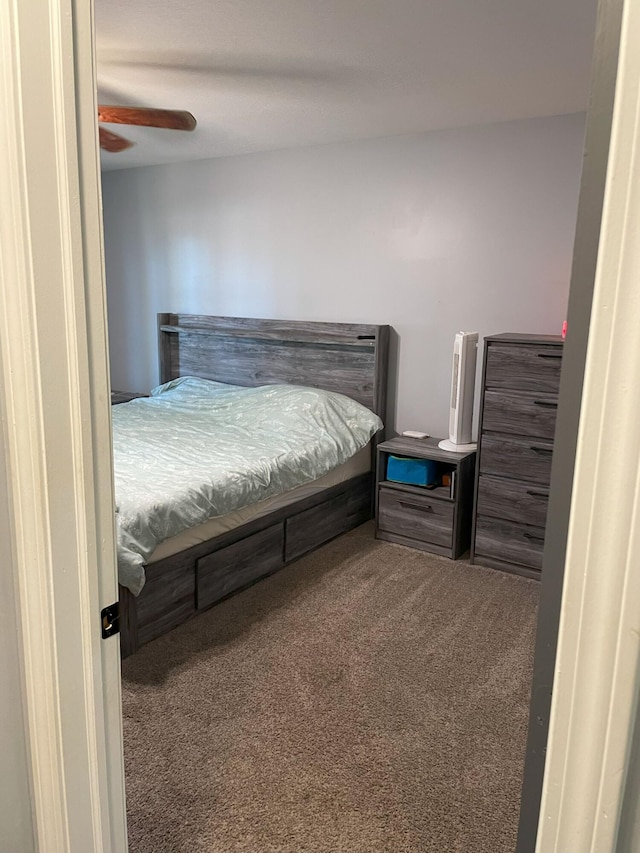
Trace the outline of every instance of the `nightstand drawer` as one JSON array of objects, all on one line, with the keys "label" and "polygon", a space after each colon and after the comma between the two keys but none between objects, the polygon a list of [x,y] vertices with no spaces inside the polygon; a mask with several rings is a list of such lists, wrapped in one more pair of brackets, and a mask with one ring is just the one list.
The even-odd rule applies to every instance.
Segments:
[{"label": "nightstand drawer", "polygon": [[479,515],[497,518],[535,526],[545,527],[549,492],[547,487],[489,476],[481,475],[478,484],[477,511]]},{"label": "nightstand drawer", "polygon": [[558,394],[562,359],[562,346],[526,345],[512,345],[491,343],[487,350],[486,387],[493,389],[510,389],[543,393]]},{"label": "nightstand drawer", "polygon": [[533,439],[504,438],[483,433],[480,457],[480,472],[548,486],[550,482],[553,446],[550,442]]},{"label": "nightstand drawer", "polygon": [[535,437],[553,441],[557,412],[557,398],[550,395],[529,395],[486,390],[484,398],[482,430],[486,431]]},{"label": "nightstand drawer", "polygon": [[378,518],[378,526],[380,530],[402,536],[451,548],[453,528],[453,506],[449,503],[430,498],[429,496],[403,492],[392,488],[381,487],[379,493]]},{"label": "nightstand drawer", "polygon": [[485,556],[490,558],[512,563],[538,570],[542,570],[542,564],[545,532],[544,528],[530,527],[513,523],[508,521],[478,516],[476,522],[475,553],[478,557]]}]

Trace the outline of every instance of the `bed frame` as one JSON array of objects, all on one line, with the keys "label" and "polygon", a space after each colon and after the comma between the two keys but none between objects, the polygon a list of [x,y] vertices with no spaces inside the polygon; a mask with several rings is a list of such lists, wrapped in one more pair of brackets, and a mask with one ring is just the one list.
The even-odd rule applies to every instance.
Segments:
[{"label": "bed frame", "polygon": [[[120,585],[120,611],[121,656],[126,657],[143,645],[196,615],[203,610],[372,517],[375,446],[384,436],[380,432],[372,442],[372,471],[291,504],[177,554],[147,565],[145,586],[138,597]],[[158,314],[158,334],[161,383],[186,375],[250,387],[268,384],[298,384],[343,393],[362,403],[384,419],[386,406],[389,326],[234,318],[181,314]]]}]

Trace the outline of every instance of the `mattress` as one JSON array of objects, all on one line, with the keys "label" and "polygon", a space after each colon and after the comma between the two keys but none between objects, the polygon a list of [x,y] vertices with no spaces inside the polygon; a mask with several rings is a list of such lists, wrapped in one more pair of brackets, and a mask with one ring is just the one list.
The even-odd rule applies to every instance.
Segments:
[{"label": "mattress", "polygon": [[364,449],[359,451],[349,460],[322,477],[285,493],[264,500],[210,520],[201,525],[184,531],[180,534],[164,541],[156,548],[146,564],[152,563],[168,557],[248,523],[253,520],[305,498],[309,497],[371,470],[371,448],[368,444]]},{"label": "mattress", "polygon": [[[368,445],[382,424],[376,414],[345,395],[299,386],[282,385],[242,388],[185,376],[154,389],[150,396],[116,406],[112,413],[119,582],[137,595],[145,583],[144,565],[151,559],[160,559],[160,545],[213,519],[218,521],[203,535],[205,539],[216,535],[215,530],[228,530],[274,508],[265,502],[282,495],[285,502],[298,499],[298,487],[326,488],[337,480],[318,486],[316,482],[329,475],[347,478],[361,472],[361,460],[343,474],[336,471]],[[180,544],[175,551],[189,546]]]}]

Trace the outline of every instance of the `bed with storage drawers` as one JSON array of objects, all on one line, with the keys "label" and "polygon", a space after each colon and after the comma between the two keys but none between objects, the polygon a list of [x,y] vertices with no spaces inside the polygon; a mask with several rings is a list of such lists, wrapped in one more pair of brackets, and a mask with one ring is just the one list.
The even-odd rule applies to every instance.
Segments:
[{"label": "bed with storage drawers", "polygon": [[[213,507],[212,518],[196,517],[200,523],[158,543],[152,553],[144,553],[144,579],[142,587],[128,575],[120,587],[119,611],[122,655],[127,656],[146,643],[218,602],[372,516],[373,467],[376,445],[384,434],[380,428],[362,450],[353,453],[317,478],[293,487],[286,479],[284,493],[266,489],[262,500],[221,513],[212,492],[205,496]],[[271,406],[292,396],[284,385],[334,392],[362,405],[370,415],[385,416],[389,330],[388,326],[231,318],[181,314],[161,314],[158,318],[161,386],[151,397],[120,405],[114,419],[114,455],[125,436],[123,454],[126,458],[126,429],[154,418],[165,418],[166,400],[200,385],[220,385],[221,399],[245,398],[247,389],[254,388],[258,397],[262,386],[273,386]],[[148,465],[149,491],[159,478],[158,458],[164,456],[162,446],[151,442],[147,456],[139,466],[142,474],[135,488],[144,499],[144,470]],[[304,416],[316,417],[313,391],[301,395]],[[131,460],[116,458],[116,497],[118,501],[118,471],[127,473]],[[140,541],[155,542],[137,520],[132,528]],[[259,468],[265,487],[279,474]],[[258,434],[246,457],[256,456]],[[328,407],[331,414],[341,401],[332,398]],[[236,464],[230,482],[237,481],[241,467]],[[124,512],[126,501],[121,490],[118,509]],[[144,442],[133,456],[144,457]],[[353,417],[346,401],[346,421]],[[325,432],[325,421],[320,422],[320,434]],[[178,464],[179,479],[185,472]],[[163,514],[170,519],[172,507]],[[115,435],[121,421],[124,429]],[[203,404],[196,396],[196,407]]]}]

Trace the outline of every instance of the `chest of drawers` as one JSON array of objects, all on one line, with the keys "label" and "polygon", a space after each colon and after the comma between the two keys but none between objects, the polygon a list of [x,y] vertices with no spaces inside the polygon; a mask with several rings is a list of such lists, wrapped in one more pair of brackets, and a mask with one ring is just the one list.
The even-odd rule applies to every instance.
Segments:
[{"label": "chest of drawers", "polygon": [[562,338],[554,336],[503,334],[485,338],[485,344],[471,554],[471,562],[538,578],[541,571],[562,355]]}]

